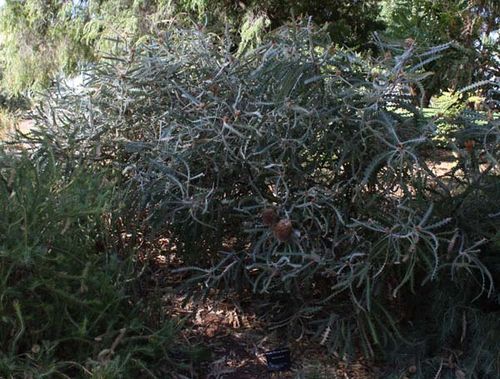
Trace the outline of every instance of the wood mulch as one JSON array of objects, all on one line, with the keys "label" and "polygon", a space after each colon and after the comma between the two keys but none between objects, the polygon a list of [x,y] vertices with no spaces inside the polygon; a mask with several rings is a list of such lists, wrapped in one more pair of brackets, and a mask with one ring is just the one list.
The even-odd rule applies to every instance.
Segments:
[{"label": "wood mulch", "polygon": [[366,362],[362,358],[349,363],[318,345],[307,341],[292,341],[287,344],[291,351],[292,361],[292,367],[290,371],[279,373],[272,373],[268,371],[264,353],[282,346],[276,332],[267,330],[251,310],[239,310],[232,302],[208,300],[203,303],[188,302],[183,306],[183,298],[173,293],[165,297],[165,305],[171,314],[183,317],[186,321],[182,334],[188,341],[197,341],[208,348],[212,356],[211,360],[205,363],[193,378],[214,379],[265,379],[269,378],[324,379],[371,379],[378,378],[375,367]]}]

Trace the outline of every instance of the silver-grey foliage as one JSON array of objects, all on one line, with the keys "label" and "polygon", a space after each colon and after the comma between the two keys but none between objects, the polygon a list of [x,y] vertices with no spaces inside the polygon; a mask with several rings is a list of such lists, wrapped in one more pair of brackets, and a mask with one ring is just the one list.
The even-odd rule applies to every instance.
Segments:
[{"label": "silver-grey foliage", "polygon": [[[155,232],[168,231],[192,274],[187,283],[201,294],[216,288],[224,293],[255,293],[272,327],[289,326],[297,338],[309,334],[331,349],[355,354],[357,345],[369,356],[379,347],[397,344],[421,312],[412,306],[437,290],[467,293],[466,302],[495,295],[495,278],[480,255],[493,250],[498,235],[499,193],[498,168],[500,131],[498,119],[478,114],[480,121],[463,127],[456,141],[474,140],[473,149],[462,147],[456,168],[443,178],[433,168],[433,120],[424,118],[418,100],[411,95],[428,73],[422,72],[422,59],[430,60],[447,46],[423,53],[416,45],[381,47],[380,58],[365,57],[332,45],[326,34],[310,25],[294,25],[274,32],[262,46],[237,59],[231,53],[230,43],[197,31],[173,28],[133,49],[117,43],[117,52],[89,70],[85,92],[72,95],[66,92],[46,104],[40,120],[58,132],[41,133],[40,138],[52,138],[62,156],[70,148],[81,159],[95,160],[96,164],[114,165],[133,195],[128,199]],[[261,213],[272,208],[279,219],[292,221],[293,233],[278,239],[276,230],[262,223]]]}]

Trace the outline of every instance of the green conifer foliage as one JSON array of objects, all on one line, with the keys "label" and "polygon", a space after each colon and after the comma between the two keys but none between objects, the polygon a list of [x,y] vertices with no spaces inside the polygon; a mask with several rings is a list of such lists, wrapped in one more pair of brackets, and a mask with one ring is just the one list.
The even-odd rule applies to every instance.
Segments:
[{"label": "green conifer foliage", "polygon": [[386,35],[398,39],[409,39],[423,46],[432,46],[452,42],[453,48],[445,52],[441,59],[426,62],[425,69],[435,74],[423,82],[426,88],[426,100],[430,100],[431,96],[436,95],[441,91],[449,89],[458,90],[471,84],[485,80],[494,80],[499,77],[498,61],[500,54],[498,40],[498,23],[500,19],[500,6],[498,1],[471,0],[467,1],[461,0],[450,1],[446,0],[391,0],[383,2],[382,16],[387,23]]}]

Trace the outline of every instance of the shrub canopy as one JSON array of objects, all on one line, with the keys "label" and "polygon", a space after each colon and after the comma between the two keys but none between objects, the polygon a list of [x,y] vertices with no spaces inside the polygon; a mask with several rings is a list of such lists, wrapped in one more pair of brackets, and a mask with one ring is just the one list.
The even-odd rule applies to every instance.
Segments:
[{"label": "shrub canopy", "polygon": [[412,89],[429,75],[422,71],[422,61],[448,48],[446,44],[424,52],[411,42],[403,46],[381,46],[382,57],[366,59],[349,50],[336,47],[327,33],[311,24],[295,24],[274,32],[261,46],[237,58],[231,53],[231,42],[194,30],[173,27],[130,50],[125,44],[88,71],[84,87],[73,90],[61,87],[59,94],[45,100],[36,117],[45,130],[38,138],[51,141],[56,156],[64,157],[68,150],[99,168],[103,163],[120,171],[121,182],[130,192],[127,205],[141,215],[153,234],[168,233],[192,275],[186,284],[206,295],[211,291],[236,296],[252,293],[271,327],[287,327],[296,339],[308,334],[330,350],[354,355],[358,348],[369,357],[380,351],[389,356],[414,356],[421,378],[437,371],[444,350],[468,352],[451,360],[450,373],[463,369],[485,379],[498,373],[498,293],[494,285],[498,282],[499,152],[499,120],[491,115],[468,112],[454,120],[464,126],[453,138],[459,159],[444,177],[437,171],[433,157],[435,125],[431,119],[425,118]]}]

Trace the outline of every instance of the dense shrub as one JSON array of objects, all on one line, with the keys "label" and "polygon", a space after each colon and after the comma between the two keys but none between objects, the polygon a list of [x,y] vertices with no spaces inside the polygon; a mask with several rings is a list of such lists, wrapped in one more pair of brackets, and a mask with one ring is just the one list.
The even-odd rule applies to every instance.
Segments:
[{"label": "dense shrub", "polygon": [[0,152],[0,377],[5,378],[32,377],[94,377],[98,378],[141,377],[169,377],[182,367],[182,359],[188,359],[189,349],[177,342],[178,322],[165,317],[161,307],[155,310],[134,293],[138,275],[131,258],[119,252],[111,233],[114,216],[111,212],[116,197],[112,182],[86,164],[76,165],[74,161],[57,160],[54,154],[44,154],[51,151],[47,144],[45,149],[39,149],[37,156],[17,153],[11,148]]},{"label": "dense shrub", "polygon": [[231,55],[229,42],[194,31],[173,28],[135,49],[120,51],[89,70],[85,86],[75,91],[65,90],[45,103],[38,117],[63,155],[66,135],[75,136],[82,159],[103,161],[121,172],[122,184],[132,190],[129,203],[148,225],[151,233],[168,233],[179,254],[193,274],[188,283],[195,293],[208,294],[212,292],[234,296],[251,293],[272,328],[286,327],[295,339],[308,335],[330,350],[351,356],[360,352],[371,357],[396,358],[393,372],[403,373],[410,364],[415,366],[416,375],[426,379],[438,371],[450,378],[465,372],[469,377],[492,378],[499,374],[498,323],[498,277],[499,123],[497,118],[475,113],[456,121],[465,125],[455,137],[460,156],[454,169],[442,177],[434,169],[434,123],[423,115],[413,90],[428,73],[422,72],[422,62],[447,47],[442,45],[429,52],[419,51],[410,40],[404,48],[382,46],[382,59],[372,59],[334,46],[324,32],[311,26],[293,25],[273,33],[262,46],[238,59]]}]

